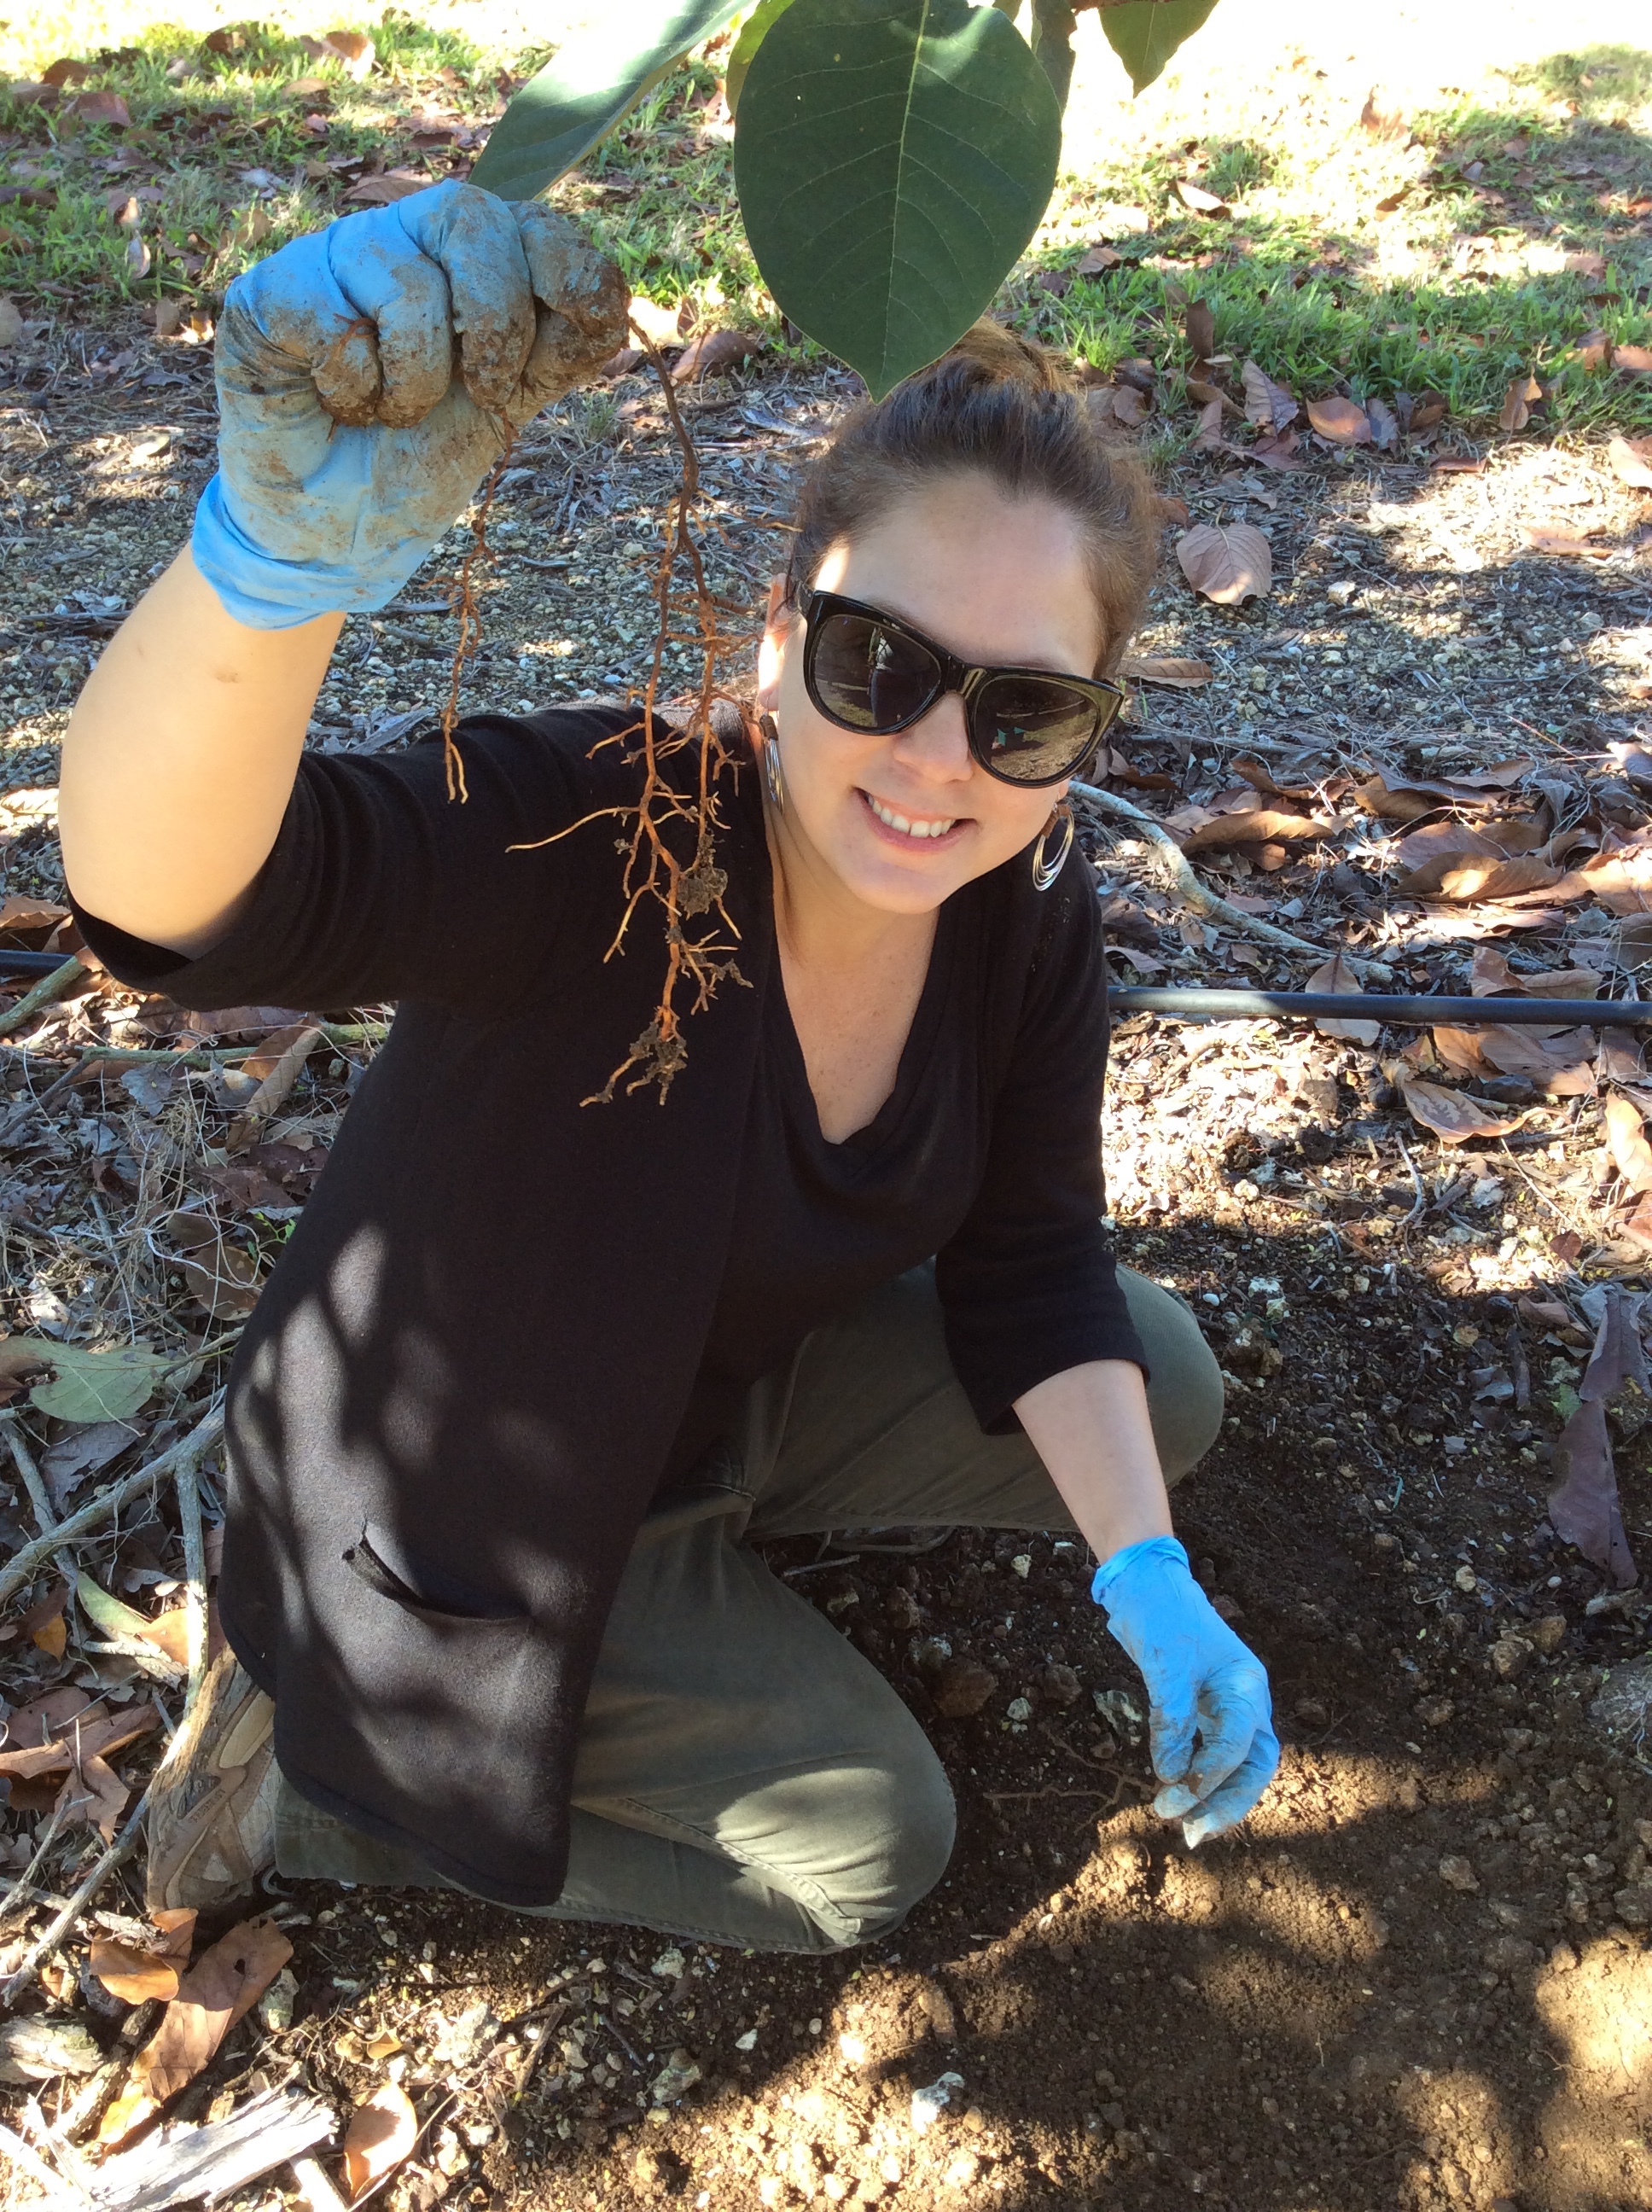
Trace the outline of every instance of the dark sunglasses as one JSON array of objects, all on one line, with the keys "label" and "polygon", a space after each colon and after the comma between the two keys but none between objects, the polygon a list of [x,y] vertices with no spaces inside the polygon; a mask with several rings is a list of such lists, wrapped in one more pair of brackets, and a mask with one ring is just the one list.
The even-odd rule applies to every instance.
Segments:
[{"label": "dark sunglasses", "polygon": [[807,628],[803,672],[807,696],[826,720],[850,731],[891,736],[917,722],[945,693],[956,691],[963,697],[969,750],[984,771],[1006,782],[1031,786],[1053,784],[1078,772],[1098,744],[1124,702],[1124,690],[1108,682],[1030,669],[969,665],[899,618],[840,594],[803,587],[796,603]]}]

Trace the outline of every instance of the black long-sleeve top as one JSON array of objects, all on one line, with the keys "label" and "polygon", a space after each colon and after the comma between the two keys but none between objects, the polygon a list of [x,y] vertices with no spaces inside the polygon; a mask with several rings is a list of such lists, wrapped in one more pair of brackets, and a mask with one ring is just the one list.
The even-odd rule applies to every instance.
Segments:
[{"label": "black long-sleeve top", "polygon": [[[276,1749],[288,1778],[312,1800],[501,1903],[552,1902],[565,1876],[568,1790],[578,1724],[615,1583],[648,1502],[716,1437],[744,1388],[862,1292],[933,1253],[953,1364],[985,1428],[1014,1426],[1013,1401],[1043,1378],[1091,1358],[1141,1359],[1103,1229],[1098,1127],[1106,1049],[1106,979],[1096,898],[1079,866],[1040,896],[1023,856],[957,892],[941,909],[932,963],[892,1094],[868,1127],[840,1146],[823,1139],[774,957],[772,882],[754,775],[723,772],[719,848],[739,971],[685,1027],[689,1057],[663,1105],[652,1088],[586,1106],[651,1020],[665,964],[658,909],[644,902],[617,956],[605,961],[622,908],[618,833],[640,785],[635,710],[609,703],[463,726],[468,803],[448,801],[439,744],[385,760],[307,758],[248,909],[222,943],[185,963],[82,915],[88,939],[116,974],[198,1008],[258,1001],[329,1009],[393,999],[399,1012],[237,1353],[230,1385],[231,1492],[220,1605],[237,1656],[277,1702]],[[687,748],[666,769],[688,790],[699,772]],[[690,927],[727,939],[716,915]]]}]

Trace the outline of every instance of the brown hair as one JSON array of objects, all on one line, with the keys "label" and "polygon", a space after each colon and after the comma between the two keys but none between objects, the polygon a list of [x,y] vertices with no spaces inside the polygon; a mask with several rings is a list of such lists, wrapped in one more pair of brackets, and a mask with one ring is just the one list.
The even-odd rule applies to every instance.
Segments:
[{"label": "brown hair", "polygon": [[1156,565],[1161,525],[1155,495],[1139,462],[1108,442],[1054,356],[984,317],[941,360],[903,381],[879,403],[865,403],[850,415],[805,480],[785,592],[790,605],[832,546],[866,531],[924,478],[978,471],[1013,495],[1042,495],[1076,516],[1083,526],[1090,578],[1104,631],[1100,669],[1112,665],[1142,615]]}]

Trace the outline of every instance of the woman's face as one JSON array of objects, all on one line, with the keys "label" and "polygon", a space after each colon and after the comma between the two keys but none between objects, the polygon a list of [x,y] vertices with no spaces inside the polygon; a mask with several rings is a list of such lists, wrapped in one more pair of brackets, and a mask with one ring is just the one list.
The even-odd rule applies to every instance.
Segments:
[{"label": "woman's face", "polygon": [[[969,750],[962,698],[948,693],[915,725],[889,737],[845,730],[820,715],[805,695],[803,673],[804,623],[773,604],[760,659],[758,698],[777,723],[786,803],[776,835],[812,868],[822,866],[859,901],[883,913],[931,912],[954,891],[1028,847],[1067,788],[1066,784],[1021,788],[986,774]],[[928,483],[863,536],[830,549],[812,582],[903,618],[967,662],[1088,674],[1098,665],[1104,641],[1075,518],[1042,497],[1012,498],[982,476],[963,474]]]}]

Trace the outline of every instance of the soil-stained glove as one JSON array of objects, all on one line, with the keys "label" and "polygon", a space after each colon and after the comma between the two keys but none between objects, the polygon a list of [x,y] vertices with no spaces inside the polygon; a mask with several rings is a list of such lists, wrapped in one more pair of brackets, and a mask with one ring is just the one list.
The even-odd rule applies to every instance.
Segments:
[{"label": "soil-stained glove", "polygon": [[483,190],[452,181],[294,240],[233,283],[218,327],[219,468],[197,506],[192,542],[195,562],[231,615],[255,629],[286,629],[331,611],[374,609],[388,604],[471,500],[513,430],[592,373],[623,343],[628,293],[621,276],[562,216],[538,203],[511,204]]},{"label": "soil-stained glove", "polygon": [[1273,1729],[1267,1675],[1262,1664],[1221,1618],[1192,1575],[1185,1549],[1174,1537],[1160,1535],[1121,1549],[1096,1568],[1091,1595],[1107,1611],[1108,1628],[1142,1672],[1150,1699],[1151,1763],[1163,1784],[1153,1808],[1163,1818],[1181,1820],[1190,1847],[1242,1820],[1256,1803],[1279,1765],[1279,1747]]}]

